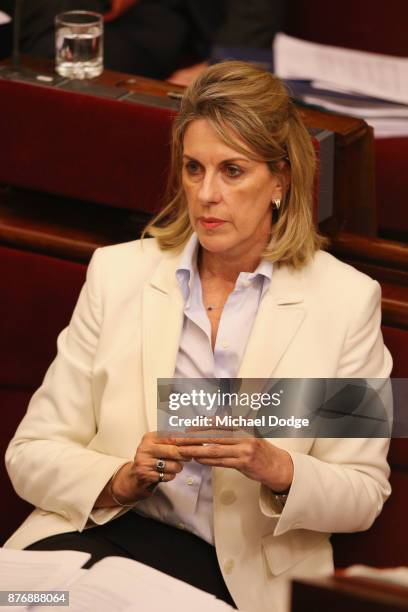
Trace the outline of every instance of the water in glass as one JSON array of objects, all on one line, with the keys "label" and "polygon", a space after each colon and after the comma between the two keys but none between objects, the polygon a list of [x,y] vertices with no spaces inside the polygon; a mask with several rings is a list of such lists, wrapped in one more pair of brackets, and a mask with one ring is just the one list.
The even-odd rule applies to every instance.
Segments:
[{"label": "water in glass", "polygon": [[100,75],[103,70],[103,28],[102,23],[91,24],[87,27],[76,24],[69,25],[65,22],[60,24],[56,32],[56,70],[61,76],[75,79],[93,78]]}]

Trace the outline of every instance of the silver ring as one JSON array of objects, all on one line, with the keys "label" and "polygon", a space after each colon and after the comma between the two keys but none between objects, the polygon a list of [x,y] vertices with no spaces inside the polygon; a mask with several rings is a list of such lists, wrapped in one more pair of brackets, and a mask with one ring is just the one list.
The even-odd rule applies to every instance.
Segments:
[{"label": "silver ring", "polygon": [[161,483],[164,479],[165,476],[163,471],[159,471],[159,478],[158,482]]},{"label": "silver ring", "polygon": [[165,469],[165,467],[166,463],[164,459],[161,458],[157,460],[156,465],[156,469],[158,472],[166,470]]}]

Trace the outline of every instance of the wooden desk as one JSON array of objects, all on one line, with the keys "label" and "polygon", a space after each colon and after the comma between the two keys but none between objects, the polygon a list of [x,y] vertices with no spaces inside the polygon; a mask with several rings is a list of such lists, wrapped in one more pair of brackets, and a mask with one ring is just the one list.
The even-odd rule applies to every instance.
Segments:
[{"label": "wooden desk", "polygon": [[382,289],[383,324],[408,329],[408,244],[383,239],[344,232],[339,232],[332,238],[329,249],[332,254],[360,270],[380,282]]},{"label": "wooden desk", "polygon": [[390,587],[349,578],[349,579],[332,577],[310,580],[293,580],[292,587],[291,612],[396,612],[408,610],[408,589]]},{"label": "wooden desk", "polygon": [[[301,107],[300,111],[307,128],[325,130],[335,134],[335,147],[333,175],[333,216],[326,225],[326,231],[333,233],[342,229],[367,235],[375,235],[377,226],[374,193],[374,167],[372,131],[363,120],[308,109]],[[54,149],[49,152],[51,168],[48,178],[39,171],[34,180],[26,169],[31,163],[40,164],[35,155],[35,142],[41,139],[41,132],[38,128],[38,113],[45,112],[42,105],[47,103],[47,96],[43,97],[34,114],[30,114],[30,103],[34,109],[35,97],[34,92],[38,85],[27,79],[13,81],[2,79],[0,70],[0,94],[4,101],[13,99],[14,94],[21,104],[27,102],[27,110],[16,120],[15,107],[11,102],[0,118],[0,124],[14,124],[14,130],[3,130],[3,142],[0,146],[0,181],[7,185],[33,188],[40,191],[73,197],[73,188],[66,192],[66,186],[60,187],[63,181],[51,180],[58,171],[52,157]],[[80,82],[70,82],[57,91],[55,87],[48,87],[52,99],[50,110],[66,91],[63,87],[79,88],[97,86],[107,98],[94,99],[94,106],[77,105],[78,122],[82,113],[89,112],[90,123],[94,114],[93,108],[99,109],[98,118],[115,112],[114,121],[118,128],[121,121],[117,108],[128,106],[128,102],[136,96],[140,98],[139,104],[167,107],[169,115],[176,112],[174,94],[180,94],[183,89],[168,83],[106,70],[101,76],[85,85]],[[103,190],[95,188],[92,192],[92,201],[122,208],[132,207],[135,194],[122,183],[132,183],[132,173],[123,173],[123,169],[118,173],[123,187],[123,196],[111,193],[104,199]],[[106,137],[106,155],[104,168],[116,168],[118,164],[117,154],[126,144],[113,129]],[[16,168],[5,154],[6,147],[13,152],[19,141],[25,149],[25,167]],[[26,63],[43,76],[53,75],[52,62],[26,59]],[[86,179],[89,184],[103,182],[104,178],[96,167],[93,173],[88,164]],[[81,140],[90,142],[93,137],[87,135],[86,123],[81,123]],[[147,209],[154,208],[158,194],[154,192]],[[50,112],[50,118],[41,118],[42,122],[53,120]],[[136,145],[135,155],[143,155]],[[60,112],[69,112],[65,104]],[[128,154],[124,164],[130,166]],[[77,190],[74,197],[81,198]],[[71,92],[74,101],[76,94]],[[37,131],[35,139],[32,133]],[[78,174],[74,176],[78,183]]]}]

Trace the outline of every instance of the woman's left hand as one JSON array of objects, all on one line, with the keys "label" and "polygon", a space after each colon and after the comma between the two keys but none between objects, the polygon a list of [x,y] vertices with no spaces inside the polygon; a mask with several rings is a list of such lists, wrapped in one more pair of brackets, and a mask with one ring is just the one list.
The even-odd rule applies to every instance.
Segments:
[{"label": "woman's left hand", "polygon": [[286,451],[275,446],[264,439],[251,437],[245,438],[203,438],[178,438],[173,442],[180,447],[180,454],[186,458],[195,459],[198,463],[215,467],[234,468],[249,478],[259,482],[276,492],[286,491],[290,486],[293,479],[293,464],[290,454]]}]

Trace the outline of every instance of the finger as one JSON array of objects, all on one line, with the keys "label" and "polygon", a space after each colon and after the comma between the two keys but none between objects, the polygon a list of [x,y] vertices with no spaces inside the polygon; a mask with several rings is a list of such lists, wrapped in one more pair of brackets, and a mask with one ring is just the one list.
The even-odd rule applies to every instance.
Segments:
[{"label": "finger", "polygon": [[176,474],[181,472],[184,466],[181,462],[170,460],[165,460],[165,465],[163,469],[159,470],[157,467],[157,461],[156,459],[152,459],[151,465],[153,470],[156,470],[156,472],[162,471],[167,474],[171,473]]},{"label": "finger", "polygon": [[163,432],[155,431],[153,432],[149,432],[143,435],[143,439],[150,443],[161,445],[166,445],[175,446],[175,440],[178,439],[174,435],[170,435],[169,432]]},{"label": "finger", "polygon": [[187,459],[180,453],[180,449],[175,445],[159,444],[154,444],[145,449],[142,450],[147,453],[152,457],[157,459],[161,458],[166,460],[166,459],[178,461],[186,461]]},{"label": "finger", "polygon": [[180,448],[180,452],[184,455],[195,459],[198,458],[216,458],[237,457],[241,455],[240,450],[236,446],[226,445],[218,444],[220,445],[211,444],[204,446],[188,446]]},{"label": "finger", "polygon": [[204,465],[215,467],[235,468],[239,470],[241,466],[239,460],[236,458],[222,458],[216,459],[204,458],[196,459],[197,463]]},{"label": "finger", "polygon": [[231,437],[231,434],[224,437],[220,436],[220,432],[217,432],[217,436],[209,436],[174,438],[174,444],[180,447],[193,445],[214,444],[226,444],[233,445],[238,444],[246,438],[238,437]]},{"label": "finger", "polygon": [[157,471],[151,471],[153,472],[149,473],[149,477],[151,481],[151,483],[157,484],[164,483],[172,481],[176,477],[176,473],[163,473],[163,477],[161,480],[160,475]]}]

